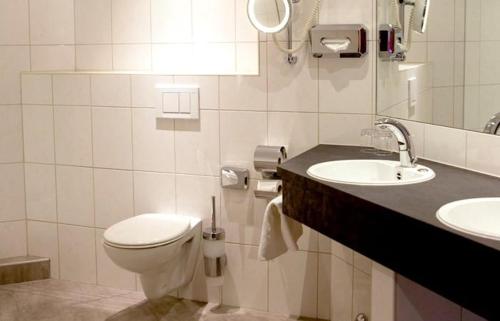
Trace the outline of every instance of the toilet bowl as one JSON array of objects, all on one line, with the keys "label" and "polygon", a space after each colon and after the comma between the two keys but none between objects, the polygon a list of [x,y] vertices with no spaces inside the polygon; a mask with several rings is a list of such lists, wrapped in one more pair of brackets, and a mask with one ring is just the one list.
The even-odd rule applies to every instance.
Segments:
[{"label": "toilet bowl", "polygon": [[160,298],[172,291],[188,284],[193,278],[200,250],[201,236],[201,220],[197,218],[172,214],[143,214],[122,221],[108,228],[104,233],[104,240],[103,245],[106,253],[115,264],[124,269],[139,274],[143,290],[147,298],[152,299]]}]

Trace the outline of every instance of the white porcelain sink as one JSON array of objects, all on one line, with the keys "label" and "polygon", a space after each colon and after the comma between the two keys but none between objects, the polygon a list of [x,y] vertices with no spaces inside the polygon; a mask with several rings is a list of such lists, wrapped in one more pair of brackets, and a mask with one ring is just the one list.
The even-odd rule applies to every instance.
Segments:
[{"label": "white porcelain sink", "polygon": [[447,204],[440,208],[437,213],[437,218],[445,225],[462,232],[486,238],[500,241],[500,198],[478,198],[458,201]]},{"label": "white porcelain sink", "polygon": [[433,179],[436,175],[430,168],[419,165],[413,168],[402,168],[399,161],[375,160],[344,160],[340,161],[333,161],[317,164],[310,167],[306,173],[312,177],[330,182],[345,184],[371,186],[381,186],[404,185],[420,183]]}]

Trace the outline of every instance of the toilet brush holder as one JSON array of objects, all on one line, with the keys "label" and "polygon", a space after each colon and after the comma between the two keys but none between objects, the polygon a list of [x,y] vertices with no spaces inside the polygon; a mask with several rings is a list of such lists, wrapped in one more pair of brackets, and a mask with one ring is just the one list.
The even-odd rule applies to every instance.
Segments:
[{"label": "toilet brush holder", "polygon": [[224,229],[216,227],[216,212],[215,195],[212,198],[212,218],[211,227],[203,230],[203,250],[204,258],[205,274],[207,277],[214,278],[222,277],[224,268],[227,262],[225,251],[225,233]]},{"label": "toilet brush holder", "polygon": [[225,231],[220,228],[211,229],[213,228],[208,228],[203,231],[203,243],[205,274],[208,277],[219,277],[223,276],[224,267],[226,266],[227,262],[225,251]]}]

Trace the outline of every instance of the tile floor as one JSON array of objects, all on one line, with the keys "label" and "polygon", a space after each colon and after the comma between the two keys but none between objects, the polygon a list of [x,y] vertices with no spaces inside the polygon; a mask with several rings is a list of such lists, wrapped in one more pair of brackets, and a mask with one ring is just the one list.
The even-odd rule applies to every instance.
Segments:
[{"label": "tile floor", "polygon": [[0,286],[0,321],[26,321],[30,320],[47,321],[105,321],[196,321],[200,320],[207,321],[287,321],[296,320],[286,316],[241,309],[225,307],[214,309],[209,304],[177,299],[169,297],[155,301],[146,301],[144,295],[140,292],[127,291],[74,282],[49,279],[45,280],[14,284]]}]

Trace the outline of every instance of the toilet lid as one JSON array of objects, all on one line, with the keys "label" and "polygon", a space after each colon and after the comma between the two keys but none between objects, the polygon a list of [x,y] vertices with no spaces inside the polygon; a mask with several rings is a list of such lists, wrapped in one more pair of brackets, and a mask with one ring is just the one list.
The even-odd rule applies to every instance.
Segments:
[{"label": "toilet lid", "polygon": [[185,216],[170,214],[143,214],[125,220],[114,225],[107,229],[104,233],[104,238],[105,242],[115,245],[125,247],[150,247],[161,244],[169,243],[177,240],[183,236],[190,227],[190,218]]}]

